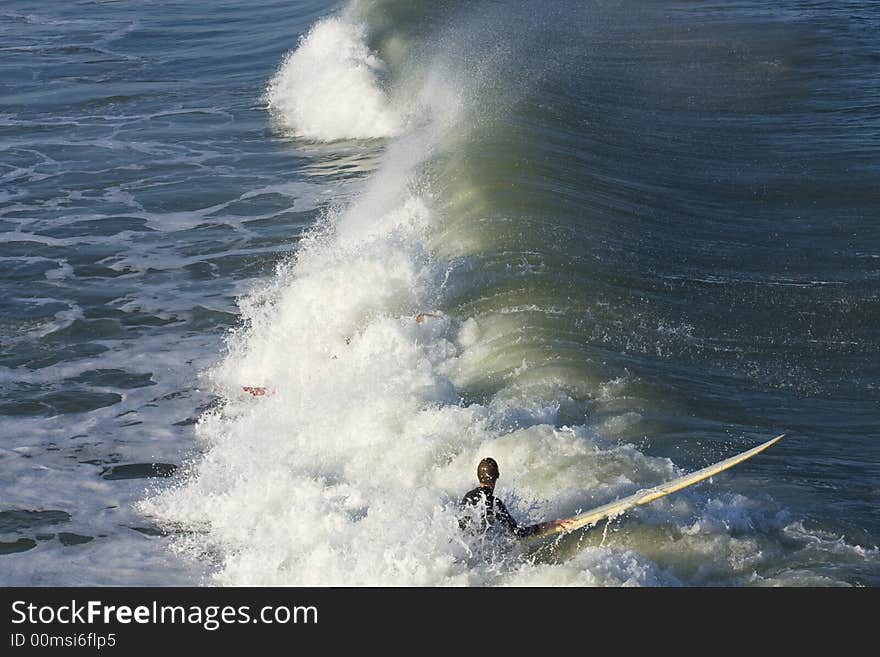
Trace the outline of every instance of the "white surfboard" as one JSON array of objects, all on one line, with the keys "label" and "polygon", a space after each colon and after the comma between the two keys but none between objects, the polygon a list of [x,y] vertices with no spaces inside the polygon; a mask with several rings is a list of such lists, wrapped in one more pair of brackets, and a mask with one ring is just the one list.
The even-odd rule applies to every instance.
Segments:
[{"label": "white surfboard", "polygon": [[[532,536],[537,538],[570,532],[580,528],[592,525],[602,520],[616,516],[631,508],[645,504],[700,482],[734,466],[760,453],[783,438],[783,434],[751,449],[682,477],[649,489],[644,489],[630,496],[552,523],[547,523],[547,527]],[[564,525],[555,524],[563,521]]]}]

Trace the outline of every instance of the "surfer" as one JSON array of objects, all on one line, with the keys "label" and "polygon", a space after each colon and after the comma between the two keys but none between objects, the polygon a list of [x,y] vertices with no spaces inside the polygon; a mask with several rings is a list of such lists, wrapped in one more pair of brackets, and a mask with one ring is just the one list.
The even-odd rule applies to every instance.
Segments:
[{"label": "surfer", "polygon": [[431,313],[419,312],[415,317],[416,323],[420,324],[424,323],[427,318],[442,319],[442,315]]},{"label": "surfer", "polygon": [[[485,458],[480,461],[477,469],[478,487],[468,492],[461,501],[460,506],[463,511],[467,511],[468,507],[477,507],[481,516],[481,530],[485,531],[490,526],[500,525],[518,537],[524,537],[542,533],[551,528],[561,528],[564,532],[568,519],[525,526],[519,525],[506,508],[502,501],[494,495],[495,485],[499,476],[499,470],[497,462],[491,458]],[[459,525],[462,530],[469,530],[473,519],[472,514],[466,514],[459,518]]]}]

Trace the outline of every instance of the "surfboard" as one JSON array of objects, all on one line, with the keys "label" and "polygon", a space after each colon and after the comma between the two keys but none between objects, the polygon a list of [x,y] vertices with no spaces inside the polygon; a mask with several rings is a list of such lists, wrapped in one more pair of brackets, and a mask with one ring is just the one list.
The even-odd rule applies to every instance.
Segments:
[{"label": "surfboard", "polygon": [[[571,532],[580,528],[589,526],[605,519],[614,517],[631,508],[649,503],[655,500],[703,481],[746,460],[762,452],[783,438],[785,433],[751,449],[689,474],[649,489],[644,489],[626,498],[597,507],[568,518],[559,519],[553,523],[547,523],[546,527],[531,537],[538,538]],[[565,522],[565,527],[557,524]]]}]

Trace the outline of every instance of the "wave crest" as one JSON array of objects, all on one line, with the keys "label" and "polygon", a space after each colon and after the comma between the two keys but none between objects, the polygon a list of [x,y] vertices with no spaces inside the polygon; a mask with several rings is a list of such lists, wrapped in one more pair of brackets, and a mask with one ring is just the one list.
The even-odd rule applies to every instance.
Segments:
[{"label": "wave crest", "polygon": [[318,22],[301,40],[297,48],[288,54],[269,84],[267,98],[270,110],[283,127],[299,137],[321,141],[381,138],[391,137],[399,133],[401,121],[394,111],[379,79],[385,64],[367,47],[365,27],[336,16]]}]

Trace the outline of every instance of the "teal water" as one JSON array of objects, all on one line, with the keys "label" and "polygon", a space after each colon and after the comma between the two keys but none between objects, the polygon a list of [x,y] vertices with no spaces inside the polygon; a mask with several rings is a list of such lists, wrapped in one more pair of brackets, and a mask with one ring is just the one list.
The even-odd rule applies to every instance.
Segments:
[{"label": "teal water", "polygon": [[[8,584],[272,583],[778,585],[878,584],[880,301],[878,17],[870,2],[691,3],[377,2],[353,3],[17,3],[0,8],[0,409],[4,578]],[[486,564],[452,548],[445,523],[485,452],[501,455],[504,496],[517,517],[543,519],[607,501],[723,458],[784,431],[784,442],[712,482],[592,532]],[[445,316],[426,334],[410,318],[425,309]],[[387,501],[391,491],[417,489],[406,508]],[[241,385],[271,386],[277,394],[253,400]]]}]

